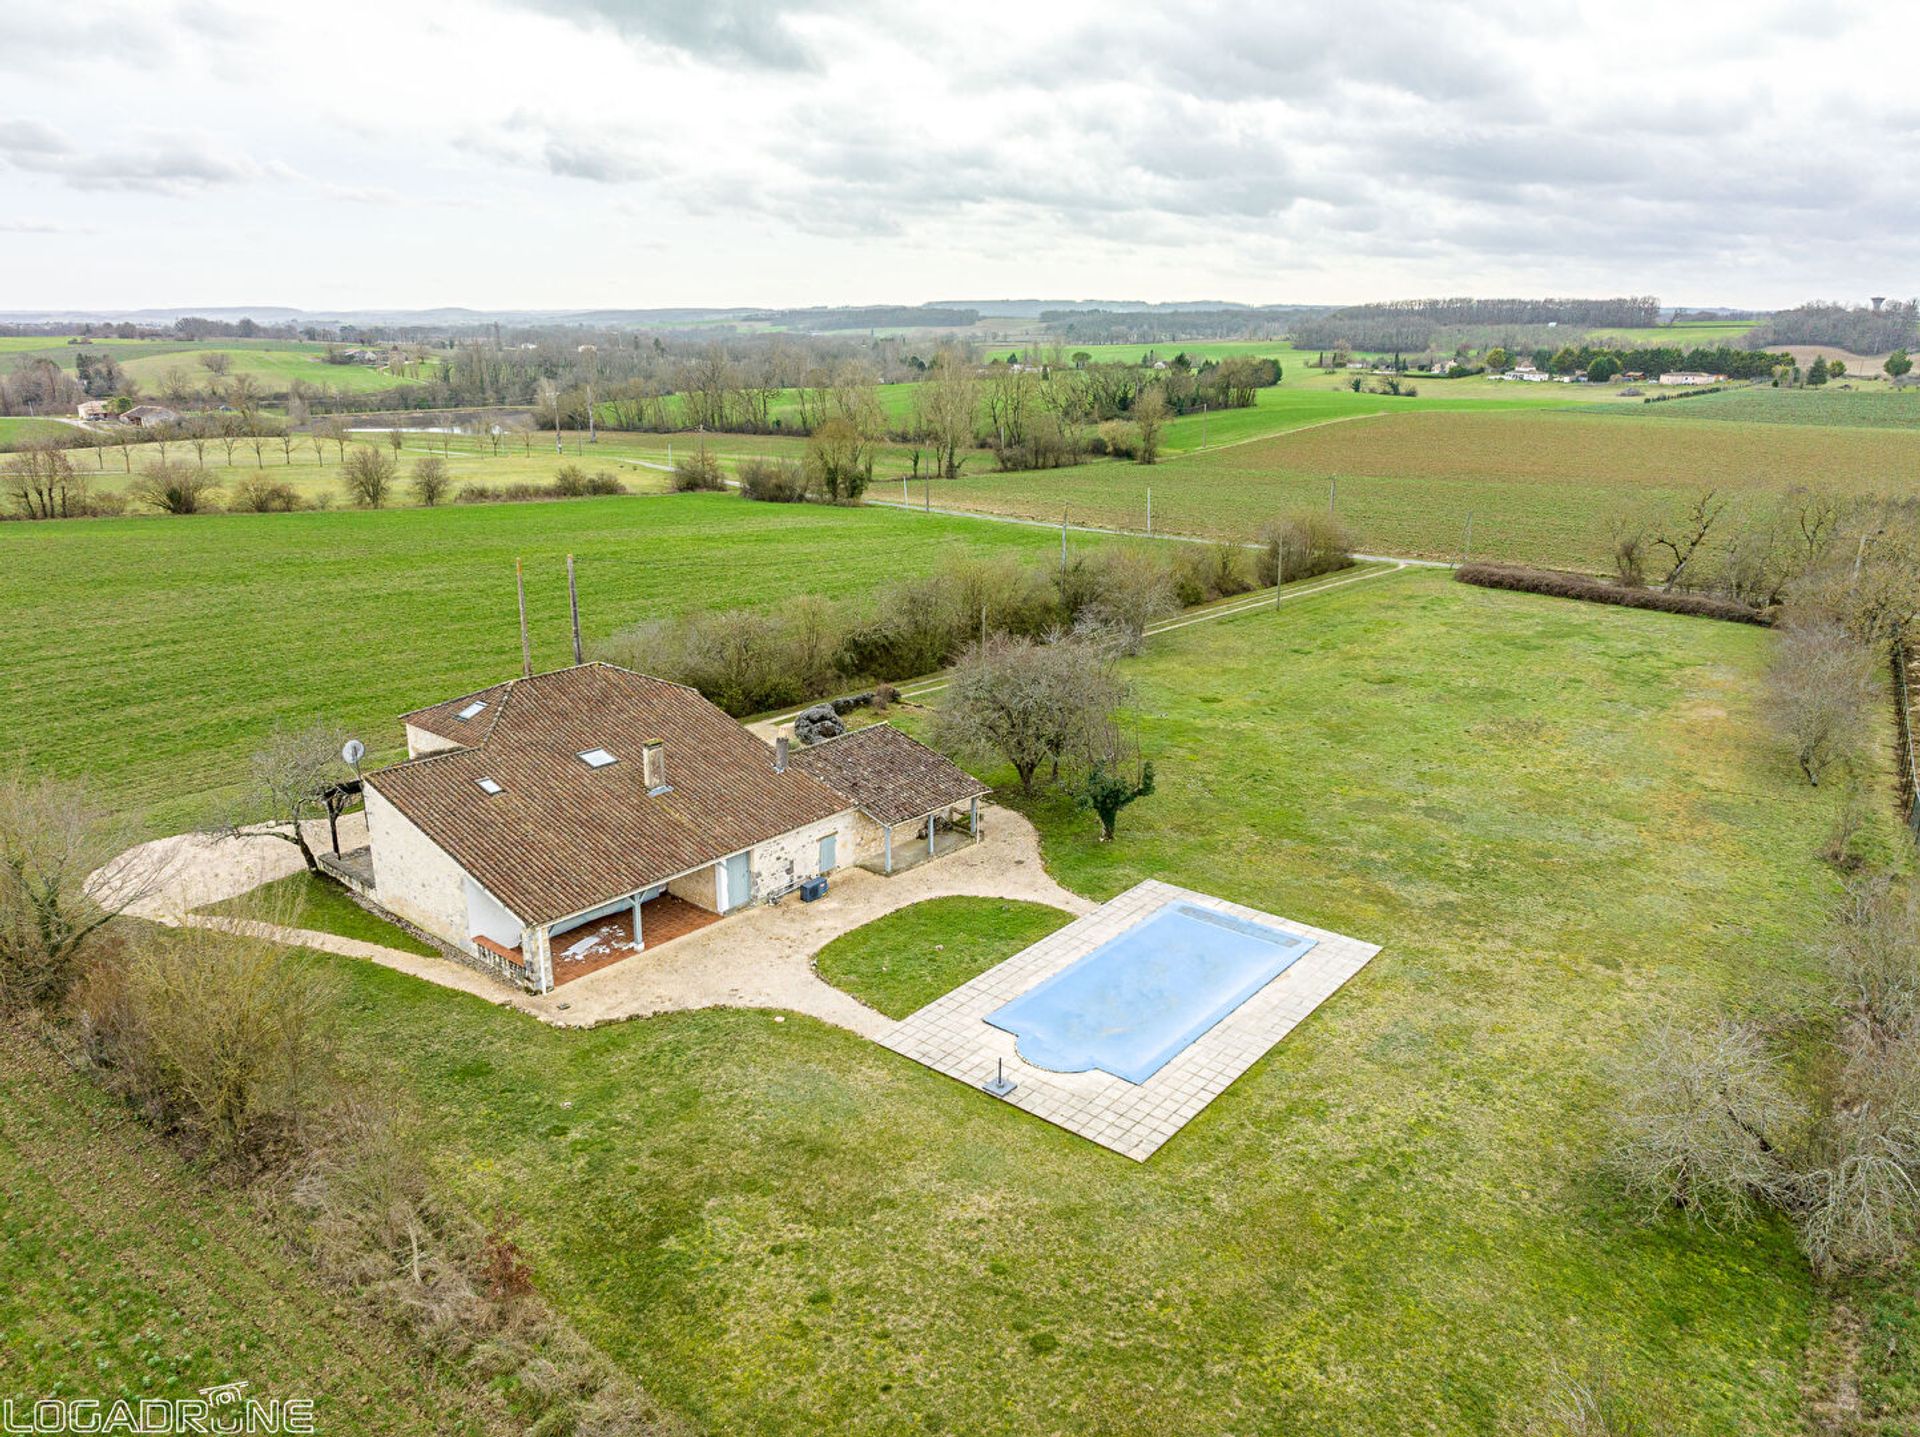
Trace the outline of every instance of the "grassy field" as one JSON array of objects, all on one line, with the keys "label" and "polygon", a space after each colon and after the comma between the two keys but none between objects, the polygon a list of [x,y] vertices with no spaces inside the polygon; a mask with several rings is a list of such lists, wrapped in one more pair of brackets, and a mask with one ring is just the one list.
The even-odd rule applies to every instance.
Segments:
[{"label": "grassy field", "polygon": [[24,1423],[30,1400],[44,1395],[101,1399],[191,1396],[206,1386],[245,1380],[252,1396],[315,1399],[315,1430],[328,1433],[480,1432],[492,1429],[456,1393],[406,1360],[388,1335],[361,1324],[261,1227],[233,1193],[202,1185],[175,1154],[86,1081],[16,1032],[0,1031],[0,1311],[0,1395],[13,1398]]},{"label": "grassy field", "polygon": [[871,923],[826,945],[814,958],[820,975],[889,1017],[902,1018],[1070,922],[1072,915],[1042,904],[977,897],[950,897],[923,901]]},{"label": "grassy field", "polygon": [[544,670],[569,662],[564,555],[577,554],[585,631],[591,638],[653,615],[712,605],[769,605],[795,594],[864,595],[882,578],[925,571],[968,548],[1048,557],[1058,540],[1046,531],[869,509],[753,504],[732,495],[685,495],[423,509],[0,524],[0,607],[12,616],[19,641],[0,674],[0,711],[33,716],[10,736],[10,757],[36,768],[91,777],[115,804],[143,811],[157,828],[178,828],[208,816],[243,772],[249,752],[276,723],[337,719],[385,758],[401,743],[397,714],[510,676],[520,668],[513,563],[524,558],[536,665]]},{"label": "grassy field", "polygon": [[263,919],[428,956],[440,956],[437,949],[356,904],[339,884],[303,870],[240,896],[212,904],[198,911],[213,915],[252,919]]},{"label": "grassy field", "polygon": [[1592,330],[1585,335],[1587,342],[1615,344],[1625,347],[1675,346],[1684,349],[1734,343],[1755,327],[1757,320],[1716,320],[1712,321],[1691,321],[1678,324]]},{"label": "grassy field", "polygon": [[1809,389],[1775,388],[1768,386],[1738,388],[1698,398],[1643,406],[1645,415],[1654,418],[1854,428],[1920,429],[1920,390],[1897,391],[1884,384],[1855,390],[1832,387]]},{"label": "grassy field", "polygon": [[1622,417],[1542,412],[1441,412],[1428,409],[1304,427],[1293,433],[1144,466],[1108,462],[1039,473],[974,475],[934,486],[934,504],[1055,520],[1065,504],[1076,522],[1134,528],[1144,525],[1147,487],[1152,486],[1156,529],[1243,538],[1287,507],[1324,507],[1337,480],[1337,510],[1369,550],[1443,558],[1459,557],[1465,545],[1466,515],[1473,513],[1473,555],[1591,567],[1607,561],[1609,521],[1627,507],[1661,499],[1682,500],[1709,486],[1757,492],[1800,482],[1857,491],[1908,492],[1920,460],[1920,437],[1888,429],[1840,429],[1670,421],[1633,423]]},{"label": "grassy field", "polygon": [[[203,387],[212,377],[200,362],[200,355],[217,352],[228,356],[232,373],[253,375],[267,394],[283,393],[295,377],[316,386],[360,393],[395,388],[414,381],[382,370],[356,365],[328,365],[322,361],[328,345],[303,341],[270,339],[254,340],[225,339],[202,341],[96,339],[86,346],[68,344],[64,339],[33,336],[0,337],[0,361],[9,364],[22,357],[44,358],[69,371],[75,369],[77,354],[111,355],[150,397],[161,392],[170,369],[183,370],[195,387]],[[434,373],[431,360],[422,373]]]},{"label": "grassy field", "polygon": [[1386,945],[1368,968],[1145,1165],[1134,1165],[822,1023],[734,1009],[685,1013],[573,1033],[369,965],[336,963],[356,1069],[421,1104],[430,1159],[477,1210],[513,1213],[542,1290],[655,1393],[715,1431],[1320,1431],[1346,1434],[1520,1430],[1565,1374],[1596,1371],[1692,1435],[1794,1431],[1817,1297],[1786,1232],[1771,1223],[1732,1232],[1641,1223],[1600,1168],[1615,1108],[1611,1062],[1651,1023],[1731,1008],[1767,1017],[1811,1007],[1815,962],[1805,938],[1839,885],[1814,859],[1835,799],[1798,781],[1757,713],[1764,630],[1454,587],[1440,575],[1401,573],[1273,612],[1175,631],[1127,666],[1160,791],[1128,811],[1113,845],[1062,801],[1032,806],[1055,876],[1096,898],[1153,875]]},{"label": "grassy field", "polygon": [[45,441],[59,441],[72,437],[74,427],[51,419],[17,416],[0,416],[0,449],[15,447],[24,444]]}]

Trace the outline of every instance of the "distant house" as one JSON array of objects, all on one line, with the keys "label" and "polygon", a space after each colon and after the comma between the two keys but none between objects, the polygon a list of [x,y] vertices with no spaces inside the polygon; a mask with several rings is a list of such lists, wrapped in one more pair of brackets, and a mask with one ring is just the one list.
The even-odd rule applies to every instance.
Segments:
[{"label": "distant house", "polygon": [[181,415],[168,407],[157,405],[137,405],[124,412],[120,417],[123,423],[137,427],[149,427],[180,422]]},{"label": "distant house", "polygon": [[77,417],[82,420],[99,421],[108,418],[110,414],[110,407],[107,401],[95,399],[81,402],[77,407]]},{"label": "distant house", "polygon": [[1724,381],[1726,376],[1696,371],[1677,371],[1661,373],[1656,381],[1662,385],[1693,386],[1714,384]]},{"label": "distant house", "polygon": [[1530,361],[1524,361],[1508,371],[1505,377],[1510,381],[1531,382],[1546,382],[1551,376],[1544,371],[1537,369]]},{"label": "distant house", "polygon": [[875,725],[796,753],[755,736],[689,687],[594,662],[506,683],[404,715],[409,759],[364,777],[369,849],[328,863],[380,906],[470,957],[475,965],[537,993],[695,930],[749,904],[772,901],[851,862],[892,869],[899,831],[904,858],[923,840],[931,857],[940,831],[978,834],[978,802],[988,787],[891,725]]}]

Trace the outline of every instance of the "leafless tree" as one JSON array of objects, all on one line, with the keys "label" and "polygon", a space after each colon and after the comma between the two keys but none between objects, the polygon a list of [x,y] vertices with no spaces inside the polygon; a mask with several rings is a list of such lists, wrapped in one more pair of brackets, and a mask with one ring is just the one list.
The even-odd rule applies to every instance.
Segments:
[{"label": "leafless tree", "polygon": [[1109,655],[1095,646],[1071,641],[1048,643],[998,636],[968,650],[957,667],[937,717],[936,728],[944,744],[985,758],[1002,759],[1013,767],[1024,795],[1033,795],[1035,776],[1043,765],[1085,752],[1094,726],[1107,721],[1126,693]]},{"label": "leafless tree", "polygon": [[[297,846],[309,871],[319,872],[317,859],[304,830],[304,824],[324,816],[327,791],[351,776],[340,755],[346,737],[337,727],[322,722],[300,728],[276,727],[263,747],[253,754],[244,814],[229,822],[223,830],[231,836],[265,833]],[[270,817],[265,827],[257,821],[263,812]]]},{"label": "leafless tree", "polygon": [[396,478],[397,466],[393,458],[371,445],[353,445],[345,457],[343,483],[350,499],[361,507],[378,509],[384,506]]},{"label": "leafless tree", "polygon": [[1621,1075],[1624,1109],[1617,1124],[1621,1139],[1613,1160],[1630,1193],[1656,1213],[1676,1208],[1711,1225],[1742,1221],[1762,1205],[1780,1203],[1790,1191],[1792,1174],[1778,1147],[1781,1133],[1802,1119],[1805,1109],[1790,1093],[1756,1032],[1736,1023],[1721,1022],[1695,1030],[1664,1022],[1650,1032]]},{"label": "leafless tree", "polygon": [[1648,549],[1665,551],[1671,560],[1659,586],[1668,592],[1680,585],[1726,508],[1726,500],[1711,488],[1700,491],[1680,512],[1663,515],[1647,535]]},{"label": "leafless tree", "polygon": [[957,350],[948,347],[939,351],[915,397],[917,430],[932,448],[938,473],[949,479],[959,476],[962,450],[973,446],[979,401],[979,382],[971,362]]},{"label": "leafless tree", "polygon": [[1156,384],[1142,391],[1132,406],[1131,417],[1139,433],[1137,457],[1140,463],[1150,465],[1157,462],[1162,432],[1168,416],[1168,408],[1162,388]]},{"label": "leafless tree", "polygon": [[211,374],[217,377],[222,377],[228,374],[232,365],[232,355],[221,351],[202,352],[198,357],[199,363]]},{"label": "leafless tree", "polygon": [[0,471],[7,494],[19,514],[26,519],[48,519],[70,517],[85,514],[87,505],[87,485],[83,476],[76,474],[66,451],[51,445],[33,444],[8,457]]},{"label": "leafless tree", "polygon": [[412,469],[412,487],[416,499],[422,506],[431,507],[438,505],[449,489],[451,481],[447,463],[442,457],[430,455],[417,460]]},{"label": "leafless tree", "polygon": [[1851,761],[1863,750],[1869,731],[1869,718],[1879,697],[1874,654],[1832,620],[1818,616],[1797,620],[1785,626],[1768,675],[1768,713],[1771,721],[1811,784],[1817,785],[1823,773],[1835,763]]},{"label": "leafless tree", "polygon": [[1092,589],[1091,597],[1076,616],[1076,628],[1109,637],[1119,653],[1128,654],[1140,653],[1149,625],[1177,610],[1172,571],[1158,552],[1131,546],[1102,549],[1088,566]]}]

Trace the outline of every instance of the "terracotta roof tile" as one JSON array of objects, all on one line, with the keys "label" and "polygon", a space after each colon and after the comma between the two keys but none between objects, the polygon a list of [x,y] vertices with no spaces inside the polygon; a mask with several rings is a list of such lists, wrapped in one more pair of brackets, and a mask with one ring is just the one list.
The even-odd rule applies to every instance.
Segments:
[{"label": "terracotta roof tile", "polygon": [[863,812],[882,824],[900,823],[990,793],[989,787],[943,756],[885,722],[794,752],[792,764],[853,801]]},{"label": "terracotta roof tile", "polygon": [[[426,755],[367,775],[366,781],[526,923],[541,923],[598,905],[851,808],[849,800],[792,765],[785,774],[774,773],[772,748],[689,688],[603,664],[591,664],[499,685],[450,706],[489,696],[491,720],[474,746]],[[649,793],[643,777],[642,745],[662,739],[668,792]],[[612,752],[618,762],[592,769],[576,755],[597,746]],[[431,715],[436,733],[449,703],[408,714],[408,723]],[[485,776],[504,791],[488,796],[477,784]]]}]

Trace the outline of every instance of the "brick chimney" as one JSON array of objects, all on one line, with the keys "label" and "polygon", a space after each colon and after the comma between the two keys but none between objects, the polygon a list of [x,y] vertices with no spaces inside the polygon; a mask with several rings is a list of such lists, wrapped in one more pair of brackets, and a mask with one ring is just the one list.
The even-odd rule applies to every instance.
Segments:
[{"label": "brick chimney", "polygon": [[643,746],[643,780],[650,791],[665,788],[667,783],[663,740],[647,740]]},{"label": "brick chimney", "polygon": [[774,773],[784,773],[788,767],[791,737],[790,726],[783,726],[777,731],[775,745]]}]

